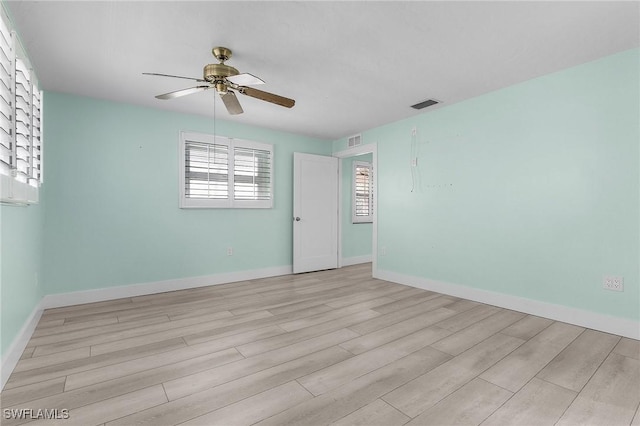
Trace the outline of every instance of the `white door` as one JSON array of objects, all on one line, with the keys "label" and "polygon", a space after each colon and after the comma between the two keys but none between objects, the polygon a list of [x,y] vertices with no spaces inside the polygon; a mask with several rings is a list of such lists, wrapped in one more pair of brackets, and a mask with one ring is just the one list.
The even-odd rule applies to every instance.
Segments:
[{"label": "white door", "polygon": [[293,188],[294,192],[293,215],[293,272],[298,273],[328,269],[337,268],[338,248],[338,158],[300,153],[294,153],[294,177]]}]

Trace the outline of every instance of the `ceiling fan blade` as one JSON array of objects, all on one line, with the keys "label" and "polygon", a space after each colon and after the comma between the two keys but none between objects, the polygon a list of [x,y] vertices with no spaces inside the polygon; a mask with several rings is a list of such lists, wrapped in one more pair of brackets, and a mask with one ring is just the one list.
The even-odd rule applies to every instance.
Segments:
[{"label": "ceiling fan blade", "polygon": [[141,73],[144,75],[156,76],[167,77],[185,79],[201,82],[204,82],[205,80],[197,78],[188,77],[172,75],[156,73]]},{"label": "ceiling fan blade", "polygon": [[229,90],[224,94],[219,94],[224,103],[227,110],[231,115],[235,115],[243,113],[243,110],[234,92]]},{"label": "ceiling fan blade", "polygon": [[210,86],[198,86],[189,88],[158,95],[155,97],[158,99],[166,100],[175,98],[188,95],[199,92],[207,90],[213,87]]},{"label": "ceiling fan blade", "polygon": [[247,86],[251,85],[266,84],[263,80],[249,73],[244,73],[233,76],[227,77],[227,80],[236,85],[241,86]]},{"label": "ceiling fan blade", "polygon": [[284,97],[267,92],[252,88],[248,87],[242,87],[239,89],[242,94],[262,100],[276,104],[285,107],[290,108],[295,105],[295,100]]}]

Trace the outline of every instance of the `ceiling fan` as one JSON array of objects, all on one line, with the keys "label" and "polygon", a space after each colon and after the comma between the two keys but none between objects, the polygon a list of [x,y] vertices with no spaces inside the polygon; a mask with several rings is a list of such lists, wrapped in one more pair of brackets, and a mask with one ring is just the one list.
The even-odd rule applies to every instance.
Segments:
[{"label": "ceiling fan", "polygon": [[241,94],[289,108],[294,106],[295,100],[253,88],[248,86],[264,84],[263,80],[249,73],[241,73],[235,68],[224,63],[232,57],[232,51],[224,47],[213,47],[212,54],[221,62],[217,64],[209,64],[204,67],[202,79],[155,73],[142,73],[146,75],[161,76],[193,80],[203,84],[193,87],[167,93],[155,96],[158,99],[167,100],[211,89],[216,89],[229,113],[233,115],[244,113],[233,89]]}]

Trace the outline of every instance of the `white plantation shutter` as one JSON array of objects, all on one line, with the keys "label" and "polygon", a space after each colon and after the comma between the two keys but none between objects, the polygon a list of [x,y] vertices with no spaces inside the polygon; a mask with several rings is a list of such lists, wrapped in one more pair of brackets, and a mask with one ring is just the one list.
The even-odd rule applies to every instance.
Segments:
[{"label": "white plantation shutter", "polygon": [[356,223],[373,222],[373,174],[372,165],[365,162],[353,161],[353,186],[352,209],[352,222]]},{"label": "white plantation shutter", "polygon": [[12,45],[11,34],[9,30],[2,19],[0,19],[0,174],[9,175],[13,163],[12,120],[12,93],[11,89],[12,83],[12,59],[13,55],[11,45]]},{"label": "white plantation shutter", "polygon": [[234,149],[234,200],[254,200],[267,201],[271,199],[271,152],[268,150],[255,149],[235,146]]},{"label": "white plantation shutter", "polygon": [[21,59],[17,58],[15,64],[15,128],[16,162],[15,166],[16,172],[16,179],[36,187],[41,183],[42,174],[42,148],[41,125],[42,118],[41,103],[41,93],[35,83],[33,73]]},{"label": "white plantation shutter", "polygon": [[228,146],[219,144],[212,144],[192,142],[185,142],[185,195],[187,198],[200,199],[229,199],[228,182]]},{"label": "white plantation shutter", "polygon": [[273,204],[272,194],[273,154],[273,146],[254,142],[187,132],[182,132],[180,140],[180,185],[181,189],[180,208],[270,208]]},{"label": "white plantation shutter", "polygon": [[15,165],[16,175],[16,179],[21,182],[28,183],[31,176],[31,146],[32,142],[31,133],[31,93],[30,74],[23,61],[17,58],[15,66],[15,127],[16,161]]},{"label": "white plantation shutter", "polygon": [[31,127],[32,134],[31,177],[31,185],[37,185],[42,182],[42,170],[43,172],[42,162],[42,94],[38,89],[35,83],[32,83],[32,104]]},{"label": "white plantation shutter", "polygon": [[38,88],[36,76],[18,39],[16,32],[11,30],[3,10],[0,11],[0,62],[0,201],[10,203],[27,204],[38,201],[38,189],[42,180],[42,93]]}]

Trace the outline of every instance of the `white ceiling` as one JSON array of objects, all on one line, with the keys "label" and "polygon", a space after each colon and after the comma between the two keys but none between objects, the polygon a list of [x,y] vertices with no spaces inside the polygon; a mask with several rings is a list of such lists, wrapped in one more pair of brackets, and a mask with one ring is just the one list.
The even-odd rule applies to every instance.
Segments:
[{"label": "white ceiling", "polygon": [[457,2],[451,1],[325,2],[115,1],[105,2],[5,1],[44,90],[63,92],[213,117],[213,90],[167,101],[155,100],[154,95],[196,85],[186,80],[141,75],[145,71],[201,78],[203,65],[217,62],[209,51],[219,45],[231,48],[235,54],[228,64],[262,78],[267,84],[257,88],[296,99],[296,106],[291,110],[238,94],[245,114],[230,117],[218,99],[216,118],[332,140],[440,107],[436,106],[419,112],[409,106],[432,97],[449,104],[640,45],[638,1],[616,2]]}]

